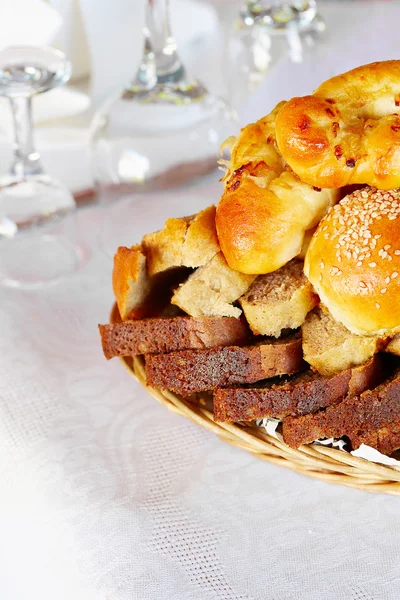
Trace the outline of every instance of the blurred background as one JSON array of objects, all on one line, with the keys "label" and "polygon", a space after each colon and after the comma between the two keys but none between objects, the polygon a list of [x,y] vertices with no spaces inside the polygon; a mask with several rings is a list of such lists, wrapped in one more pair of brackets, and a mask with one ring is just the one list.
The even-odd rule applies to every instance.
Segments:
[{"label": "blurred background", "polygon": [[[223,97],[237,112],[241,126],[269,112],[279,100],[307,93],[328,77],[366,62],[400,57],[400,45],[398,41],[399,2],[387,0],[319,0],[317,8],[322,21],[304,38],[271,35],[255,24],[245,3],[234,0],[170,0],[171,28],[176,38],[180,56],[188,71],[202,82],[212,94]],[[72,63],[72,77],[67,85],[37,96],[33,104],[36,143],[46,170],[66,184],[74,193],[89,190],[94,186],[89,157],[89,126],[93,115],[105,99],[131,81],[141,62],[143,50],[143,28],[145,21],[145,0],[2,0],[0,7],[0,44],[3,48],[12,45],[50,45],[63,50]],[[8,168],[11,158],[12,122],[7,100],[1,97],[0,124],[0,169],[2,173]],[[249,3],[254,12],[263,3]]]}]

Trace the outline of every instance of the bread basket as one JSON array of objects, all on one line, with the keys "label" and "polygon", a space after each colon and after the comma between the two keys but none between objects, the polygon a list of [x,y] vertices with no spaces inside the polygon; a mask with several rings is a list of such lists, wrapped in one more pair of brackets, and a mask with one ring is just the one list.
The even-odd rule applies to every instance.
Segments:
[{"label": "bread basket", "polygon": [[[146,382],[143,356],[138,356],[133,358],[121,358],[123,365],[155,399],[172,411],[187,418],[198,425],[217,435],[225,442],[242,449],[262,460],[287,468],[304,475],[327,482],[339,484],[370,492],[400,495],[400,466],[388,466],[374,463],[354,456],[347,452],[321,445],[304,445],[297,449],[292,449],[283,442],[269,435],[260,427],[250,424],[216,423],[208,407],[209,397],[197,395],[197,403],[184,399],[171,392],[147,387]],[[114,305],[110,319],[111,324],[120,321],[118,309]]]}]

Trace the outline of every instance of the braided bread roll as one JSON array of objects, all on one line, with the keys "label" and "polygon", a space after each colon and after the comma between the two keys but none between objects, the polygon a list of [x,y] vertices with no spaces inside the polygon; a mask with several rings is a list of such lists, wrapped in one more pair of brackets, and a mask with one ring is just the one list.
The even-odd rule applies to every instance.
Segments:
[{"label": "braided bread roll", "polygon": [[247,274],[266,274],[278,269],[300,253],[306,231],[316,226],[327,211],[338,199],[338,191],[315,188],[303,182],[285,164],[276,144],[275,121],[279,112],[286,103],[282,102],[267,116],[244,128],[234,144],[225,178],[225,189],[216,211],[216,225],[220,245],[227,262],[232,269]]},{"label": "braided bread roll", "polygon": [[335,188],[351,184],[367,184],[385,190],[400,187],[400,60],[392,60],[362,66],[326,81],[310,96],[293,98],[280,110],[276,120],[276,135],[278,147],[284,158],[296,174],[304,181],[313,186]]}]

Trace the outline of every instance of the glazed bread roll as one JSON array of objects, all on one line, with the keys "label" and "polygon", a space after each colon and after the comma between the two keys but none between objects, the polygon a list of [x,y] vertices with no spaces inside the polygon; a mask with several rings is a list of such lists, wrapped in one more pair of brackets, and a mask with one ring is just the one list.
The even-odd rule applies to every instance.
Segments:
[{"label": "glazed bread roll", "polygon": [[275,131],[275,117],[285,103],[280,103],[271,114],[257,122],[244,128],[232,148],[232,156],[225,178],[225,189],[216,211],[216,225],[220,245],[227,262],[232,269],[247,274],[267,274],[280,268],[301,252],[305,232],[316,225],[338,198],[339,191],[314,188],[305,183],[286,166],[276,146]]},{"label": "glazed bread roll", "polygon": [[400,60],[392,60],[362,66],[326,81],[312,95],[294,98],[284,105],[277,116],[276,123],[277,144],[285,160],[299,177],[312,186],[336,188],[350,184],[366,184],[385,190],[400,187]]},{"label": "glazed bread roll", "polygon": [[312,239],[305,258],[305,273],[323,302],[335,319],[340,322],[352,332],[359,335],[390,336],[400,331],[400,194],[399,190],[383,191],[368,187],[352,193],[335,206],[321,222]]}]

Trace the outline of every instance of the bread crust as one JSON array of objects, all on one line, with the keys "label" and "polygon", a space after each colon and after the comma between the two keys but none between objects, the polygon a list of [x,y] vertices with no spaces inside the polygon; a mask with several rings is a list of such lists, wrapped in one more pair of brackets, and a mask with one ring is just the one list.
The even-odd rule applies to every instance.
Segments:
[{"label": "bread crust", "polygon": [[266,383],[257,387],[217,389],[214,395],[214,417],[217,422],[234,421],[250,421],[261,418],[270,417],[281,419],[288,416],[299,416],[315,412],[319,409],[339,403],[349,394],[359,394],[380,382],[382,368],[382,362],[380,357],[376,356],[363,365],[343,371],[330,377],[326,377],[310,371],[295,376],[285,383]]},{"label": "bread crust", "polygon": [[259,121],[244,128],[235,143],[227,173],[224,178],[225,187],[216,212],[216,224],[220,246],[229,265],[232,269],[249,274],[266,274],[278,269],[300,253],[302,249],[305,232],[316,225],[329,208],[338,200],[339,195],[337,190],[324,190],[313,188],[299,179],[292,171],[287,169],[276,147],[275,130],[275,117],[284,103],[280,103],[270,114]]},{"label": "bread crust", "polygon": [[377,450],[383,454],[389,455],[400,448],[400,420],[395,421],[375,430],[367,432],[352,432],[349,437],[352,449],[354,450],[358,448],[363,444],[367,445]]},{"label": "bread crust", "polygon": [[146,376],[148,385],[173,391],[185,397],[197,392],[208,391],[220,387],[253,382],[278,375],[298,372],[304,368],[304,363],[302,359],[301,340],[298,335],[285,340],[275,341],[267,340],[256,345],[243,347],[231,346],[202,350],[191,350],[155,355],[146,355]]},{"label": "bread crust", "polygon": [[147,259],[148,272],[150,276],[178,267],[185,267],[196,268],[204,265],[208,262],[220,251],[215,224],[215,206],[212,205],[192,216],[179,218],[171,218],[167,220],[163,229],[146,235],[142,238],[142,247]]},{"label": "bread crust", "polygon": [[332,78],[320,85],[312,95],[293,98],[282,107],[276,119],[277,142],[280,152],[297,175],[312,186],[336,188],[351,184],[368,184],[385,190],[400,187],[400,60],[392,60],[364,65]]},{"label": "bread crust", "polygon": [[[290,446],[296,448],[303,444],[310,443],[321,438],[335,438],[345,436],[351,437],[358,432],[369,432],[385,426],[390,423],[400,418],[400,371],[397,369],[392,377],[374,389],[366,391],[360,395],[351,395],[338,404],[325,409],[313,414],[297,417],[288,417],[283,420],[282,428],[284,441]],[[381,372],[382,380],[386,376],[382,368]]]},{"label": "bread crust", "polygon": [[296,329],[303,324],[307,314],[317,304],[319,300],[310,283],[303,274],[303,261],[292,260],[276,272],[265,275],[261,275],[255,279],[249,289],[238,301],[252,330],[256,335],[265,335],[279,337],[283,329]]},{"label": "bread crust", "polygon": [[104,355],[108,359],[119,356],[133,356],[148,353],[166,353],[174,351],[189,349],[200,349],[237,344],[242,345],[249,341],[250,333],[244,319],[229,318],[191,318],[184,316],[178,316],[171,318],[151,318],[99,326]]},{"label": "bread crust", "polygon": [[352,333],[339,322],[337,322],[327,310],[318,307],[308,314],[302,328],[302,335],[304,359],[314,369],[326,377],[364,363],[385,346],[385,341],[376,336],[359,336]]},{"label": "bread crust", "polygon": [[173,296],[171,302],[193,317],[204,316],[217,316],[238,317],[242,314],[238,307],[231,305],[248,289],[256,275],[248,275],[235,271],[229,267],[222,253],[220,252],[214,256],[210,262],[194,271],[184,283],[178,287]]},{"label": "bread crust", "polygon": [[138,245],[131,248],[123,247],[119,247],[114,257],[114,265],[112,275],[112,284],[119,311],[122,319],[132,318],[142,318],[151,310],[151,306],[147,302],[151,293],[152,283],[147,274],[146,263],[146,258],[140,246]]}]

